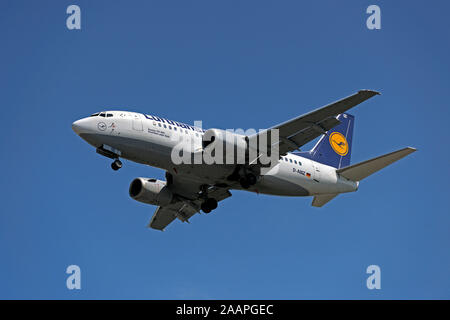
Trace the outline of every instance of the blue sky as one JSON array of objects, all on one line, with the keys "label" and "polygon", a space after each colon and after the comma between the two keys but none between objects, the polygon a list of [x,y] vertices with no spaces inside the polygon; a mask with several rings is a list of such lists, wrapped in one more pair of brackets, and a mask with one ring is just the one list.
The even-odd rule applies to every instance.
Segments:
[{"label": "blue sky", "polygon": [[[325,299],[375,299],[450,298],[449,167],[448,129],[449,109],[449,2],[437,1],[431,5],[421,1],[86,1],[11,1],[0,1],[0,89],[2,162],[0,232],[0,298],[119,299]],[[155,208],[129,199],[128,184],[137,176],[163,178],[164,171],[125,161],[123,170],[112,172],[109,160],[100,156],[71,130],[71,122],[100,110],[121,109],[144,112],[189,123],[202,119],[205,127],[232,128],[266,128],[356,92],[360,89],[374,89],[383,93],[351,111],[356,117],[352,162],[357,162],[410,145],[420,150],[363,182],[357,193],[340,196],[321,209],[310,207],[311,198],[281,198],[234,191],[232,198],[225,200],[213,214],[193,216],[190,225],[176,221],[164,233],[145,228]],[[65,286],[67,265],[79,264],[82,274],[82,290],[69,291]],[[78,3],[82,13],[82,31],[69,31],[66,27],[66,7]],[[381,6],[382,29],[373,31],[366,29],[366,9],[371,3]],[[381,266],[381,290],[367,290],[365,269],[372,264]]]}]

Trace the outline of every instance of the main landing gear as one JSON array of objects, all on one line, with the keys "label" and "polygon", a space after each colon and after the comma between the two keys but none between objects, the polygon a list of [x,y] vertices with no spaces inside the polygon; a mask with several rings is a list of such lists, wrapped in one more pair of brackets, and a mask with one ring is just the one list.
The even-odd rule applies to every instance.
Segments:
[{"label": "main landing gear", "polygon": [[232,174],[227,177],[228,180],[233,181],[238,181],[243,189],[247,189],[251,186],[257,183],[257,178],[255,174],[253,173],[238,165],[239,166],[236,166]]},{"label": "main landing gear", "polygon": [[204,185],[200,186],[200,198],[204,199],[204,200],[201,204],[200,209],[205,213],[209,213],[213,210],[217,208],[218,204],[217,200],[213,198],[208,197],[208,185]]},{"label": "main landing gear", "polygon": [[122,162],[118,159],[117,159],[111,164],[111,168],[115,171],[120,170],[118,169],[122,168]]},{"label": "main landing gear", "polygon": [[251,186],[255,184],[256,184],[257,180],[256,176],[254,174],[250,173],[249,173],[245,175],[246,176],[240,178],[239,181],[242,188],[247,189]]},{"label": "main landing gear", "polygon": [[207,198],[201,205],[201,210],[205,213],[210,213],[212,210],[216,209],[218,205],[217,200],[216,200],[213,198]]}]

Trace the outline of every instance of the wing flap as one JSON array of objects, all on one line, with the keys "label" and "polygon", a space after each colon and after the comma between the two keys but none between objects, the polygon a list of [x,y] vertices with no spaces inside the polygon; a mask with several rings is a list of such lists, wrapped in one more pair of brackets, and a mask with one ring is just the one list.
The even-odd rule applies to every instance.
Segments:
[{"label": "wing flap", "polygon": [[318,137],[334,127],[340,124],[340,121],[335,117],[372,97],[380,93],[370,90],[360,90],[357,93],[293,119],[287,121],[255,135],[249,137],[249,139],[256,139],[263,134],[267,134],[272,129],[278,129],[279,140],[270,145],[271,139],[265,139],[268,143],[268,147],[272,149],[278,148],[280,155],[284,155],[288,152],[295,150]]},{"label": "wing flap", "polygon": [[328,118],[335,117],[370,98],[380,93],[370,90],[361,90],[352,95],[330,104],[288,121],[273,127],[272,129],[279,129],[279,136],[288,137],[302,130],[311,126],[311,124],[319,124]]},{"label": "wing flap", "polygon": [[[299,147],[313,140],[332,128],[342,123],[337,119],[335,117],[331,117],[324,120],[323,121],[313,125],[313,124],[301,131],[289,137],[288,139],[293,142]],[[280,155],[284,155],[288,152],[294,149],[288,144],[286,144],[283,140],[280,142],[279,153]],[[297,147],[293,150],[298,149]]]}]

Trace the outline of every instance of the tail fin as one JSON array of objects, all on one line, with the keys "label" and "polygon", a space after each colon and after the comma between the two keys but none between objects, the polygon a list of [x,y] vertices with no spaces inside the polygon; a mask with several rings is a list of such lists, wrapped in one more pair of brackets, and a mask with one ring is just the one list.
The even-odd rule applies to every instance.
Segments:
[{"label": "tail fin", "polygon": [[342,113],[337,118],[341,123],[325,133],[311,151],[297,153],[300,155],[308,158],[314,161],[338,168],[344,167],[350,165],[354,120],[354,116],[346,113]]},{"label": "tail fin", "polygon": [[416,151],[416,149],[409,147],[387,154],[368,160],[346,167],[337,170],[336,172],[346,178],[353,181],[359,181],[378,171],[391,164],[412,153]]}]

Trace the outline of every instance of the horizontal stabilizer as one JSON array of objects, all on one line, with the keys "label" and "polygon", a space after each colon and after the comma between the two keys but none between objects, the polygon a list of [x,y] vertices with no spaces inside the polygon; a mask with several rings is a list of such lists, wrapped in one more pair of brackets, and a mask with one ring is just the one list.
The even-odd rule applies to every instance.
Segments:
[{"label": "horizontal stabilizer", "polygon": [[321,207],[336,197],[339,194],[324,194],[320,195],[314,196],[312,203],[312,206],[317,207]]},{"label": "horizontal stabilizer", "polygon": [[389,165],[412,153],[416,151],[416,149],[409,147],[403,149],[384,155],[368,160],[336,170],[337,173],[346,178],[353,181],[359,181],[367,177]]}]

